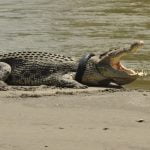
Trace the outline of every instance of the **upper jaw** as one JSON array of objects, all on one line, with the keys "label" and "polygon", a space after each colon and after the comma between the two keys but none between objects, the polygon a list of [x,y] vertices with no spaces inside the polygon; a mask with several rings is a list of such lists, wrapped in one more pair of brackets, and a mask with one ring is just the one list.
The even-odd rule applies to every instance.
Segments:
[{"label": "upper jaw", "polygon": [[109,56],[111,60],[115,61],[119,60],[124,56],[128,55],[128,54],[137,52],[137,50],[138,50],[144,46],[144,42],[142,41],[136,41],[132,43],[129,48],[125,48],[116,50],[110,52],[107,57]]}]

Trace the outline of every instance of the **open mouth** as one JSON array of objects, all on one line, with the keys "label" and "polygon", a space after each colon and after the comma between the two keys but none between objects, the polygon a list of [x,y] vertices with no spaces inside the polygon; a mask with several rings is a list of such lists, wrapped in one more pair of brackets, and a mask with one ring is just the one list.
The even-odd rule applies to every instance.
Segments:
[{"label": "open mouth", "polygon": [[134,71],[133,69],[127,68],[122,64],[121,63],[120,61],[116,62],[111,61],[110,65],[113,66],[111,67],[118,71],[127,73],[129,76],[139,76],[140,77],[147,76],[147,73],[142,70],[143,71]]},{"label": "open mouth", "polygon": [[133,76],[139,74],[134,71],[134,70],[126,68],[124,65],[122,65],[120,61],[116,63],[111,62],[111,66],[115,69],[122,72],[126,72],[128,75]]},{"label": "open mouth", "polygon": [[120,61],[122,57],[131,53],[133,53],[137,52],[137,50],[143,47],[144,43],[143,41],[137,41],[133,43],[132,43],[130,47],[129,48],[124,50],[124,49],[115,53],[113,54],[115,54],[114,57],[116,54],[116,57],[115,57],[110,60],[110,64],[112,67],[113,68],[118,71],[124,72],[128,74],[130,76],[142,76],[146,75],[143,71],[141,72],[137,72],[131,69],[127,68],[123,65],[122,65]]}]

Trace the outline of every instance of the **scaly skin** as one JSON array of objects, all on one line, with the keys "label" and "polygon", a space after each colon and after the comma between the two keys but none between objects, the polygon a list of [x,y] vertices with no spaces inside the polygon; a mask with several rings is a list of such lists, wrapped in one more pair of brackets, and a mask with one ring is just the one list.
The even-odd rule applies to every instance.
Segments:
[{"label": "scaly skin", "polygon": [[100,55],[96,55],[90,58],[86,66],[86,69],[82,78],[81,84],[73,79],[76,73],[79,62],[79,60],[74,58],[68,57],[61,55],[44,52],[33,52],[31,51],[15,52],[3,54],[0,55],[0,85],[4,85],[6,83],[9,85],[26,85],[30,86],[45,85],[62,87],[79,88],[86,88],[86,85],[93,86],[98,86],[107,85],[111,82],[121,85],[129,83],[135,80],[139,76],[133,72],[133,75],[130,71],[119,69],[119,62],[122,56],[135,51],[143,45],[143,41],[139,41],[134,43],[127,49],[122,49],[111,51],[106,52]]}]

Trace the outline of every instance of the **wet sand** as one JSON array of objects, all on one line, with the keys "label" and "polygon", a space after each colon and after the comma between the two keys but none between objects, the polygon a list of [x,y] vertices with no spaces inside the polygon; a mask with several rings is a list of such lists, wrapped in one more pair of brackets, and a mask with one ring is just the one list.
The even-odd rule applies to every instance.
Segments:
[{"label": "wet sand", "polygon": [[150,92],[146,91],[117,89],[95,88],[83,89],[84,90],[66,89],[51,89],[47,88],[43,90],[37,89],[34,91],[19,90],[9,91],[0,91],[0,150],[44,150],[48,149],[53,150],[92,150],[90,149],[99,150],[117,150],[115,149],[124,150],[150,150],[150,131],[149,133],[150,125]]}]

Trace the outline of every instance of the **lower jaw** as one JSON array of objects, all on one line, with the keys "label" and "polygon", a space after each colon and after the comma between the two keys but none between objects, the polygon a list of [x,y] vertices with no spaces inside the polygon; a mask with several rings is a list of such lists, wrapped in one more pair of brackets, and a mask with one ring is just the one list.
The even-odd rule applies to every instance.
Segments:
[{"label": "lower jaw", "polygon": [[117,78],[115,79],[114,77],[113,82],[119,85],[123,85],[128,84],[136,80],[138,78],[130,77],[128,78],[119,78],[121,79]]}]

